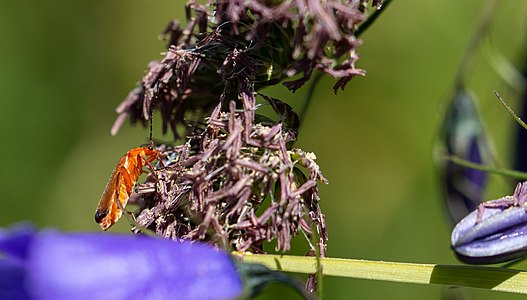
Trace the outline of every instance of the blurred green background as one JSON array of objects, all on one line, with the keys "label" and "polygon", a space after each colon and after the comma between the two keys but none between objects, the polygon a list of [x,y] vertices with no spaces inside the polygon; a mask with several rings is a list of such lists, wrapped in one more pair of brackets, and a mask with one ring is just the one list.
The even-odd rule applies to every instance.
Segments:
[{"label": "blurred green background", "polygon": [[[317,90],[296,146],[316,153],[320,166],[331,184],[321,187],[321,205],[326,215],[329,229],[329,256],[366,259],[426,263],[458,264],[449,248],[450,228],[443,210],[433,158],[434,142],[457,66],[478,20],[482,5],[482,1],[412,1],[396,0],[385,13],[362,37],[364,45],[359,48],[359,67],[369,71],[366,77],[352,80],[346,90],[334,96],[331,89],[334,80],[326,77]],[[183,1],[101,1],[16,1],[2,0],[0,4],[0,127],[2,139],[0,177],[3,192],[0,198],[0,227],[28,219],[41,227],[49,226],[71,231],[98,231],[98,226],[93,219],[94,210],[111,171],[121,156],[129,149],[146,142],[148,130],[126,124],[116,137],[110,137],[109,130],[116,116],[114,109],[142,76],[148,62],[159,58],[165,44],[156,38],[171,18],[184,19]],[[510,159],[510,142],[515,124],[494,98],[495,89],[515,107],[519,95],[505,84],[492,68],[483,46],[476,59],[476,63],[468,84],[478,96],[478,106],[494,144],[497,159],[505,166]],[[327,277],[324,283],[325,299],[438,299],[447,294],[446,288]],[[514,63],[520,65],[526,32],[527,2],[508,0],[499,5],[491,32],[493,45]],[[305,88],[293,95],[281,86],[266,89],[265,93],[287,101],[299,110],[305,95]],[[456,290],[472,299],[519,299],[520,296],[477,290]],[[486,198],[491,199],[512,193],[513,188],[500,178],[493,177]],[[283,299],[293,294],[280,287],[275,287],[264,299]],[[127,231],[128,223],[123,219],[111,231]],[[159,137],[160,127],[156,125],[153,135]]]}]

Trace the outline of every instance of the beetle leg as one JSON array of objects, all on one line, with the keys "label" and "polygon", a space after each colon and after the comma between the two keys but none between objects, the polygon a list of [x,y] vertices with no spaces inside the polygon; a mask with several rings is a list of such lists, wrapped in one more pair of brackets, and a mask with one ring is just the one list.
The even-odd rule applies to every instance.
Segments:
[{"label": "beetle leg", "polygon": [[159,151],[156,155],[155,159],[157,159],[161,167],[161,168],[165,168],[166,167],[160,158],[160,156]]},{"label": "beetle leg", "polygon": [[154,178],[156,190],[156,192],[158,191],[157,187],[159,183],[159,180],[157,176],[156,171],[152,164],[145,158],[141,157],[142,161],[146,167],[147,167]]}]

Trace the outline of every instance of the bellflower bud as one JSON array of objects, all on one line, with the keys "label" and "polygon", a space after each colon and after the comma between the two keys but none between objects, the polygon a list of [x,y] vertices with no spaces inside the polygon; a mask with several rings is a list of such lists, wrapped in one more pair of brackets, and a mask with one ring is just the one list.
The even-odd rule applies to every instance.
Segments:
[{"label": "bellflower bud", "polygon": [[471,213],[459,222],[453,230],[451,239],[452,247],[459,259],[464,262],[472,264],[488,264],[504,262],[522,257],[527,255],[527,212],[524,204],[527,196],[527,182],[523,182],[518,184],[513,196],[508,196],[495,200],[488,201],[481,204],[478,209]]}]

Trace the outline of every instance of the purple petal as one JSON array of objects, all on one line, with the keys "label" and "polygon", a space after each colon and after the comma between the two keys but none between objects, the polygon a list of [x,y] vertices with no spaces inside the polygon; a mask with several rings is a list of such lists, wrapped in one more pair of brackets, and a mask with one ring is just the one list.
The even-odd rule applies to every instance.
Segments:
[{"label": "purple petal", "polygon": [[243,285],[234,263],[228,255],[204,244],[179,243],[168,240],[122,235],[110,235],[97,233],[64,234],[48,230],[37,234],[32,226],[25,224],[6,229],[0,229],[0,299],[43,299],[210,299],[234,299],[243,293]]},{"label": "purple petal", "polygon": [[15,259],[11,259],[8,257],[0,257],[0,299],[6,300],[10,299],[17,300],[22,300],[29,299],[29,296],[26,292],[24,284],[24,278],[26,269],[22,261]]},{"label": "purple petal", "polygon": [[[527,213],[524,207],[513,206],[506,208],[502,207],[498,208],[485,208],[482,215],[481,222],[476,224],[478,211],[474,211],[458,223],[454,229],[452,235],[452,246],[459,259],[465,262],[475,264],[486,264],[503,262],[527,255]],[[488,202],[488,205],[507,202],[512,199],[506,198]]]},{"label": "purple petal", "polygon": [[455,250],[458,257],[465,262],[475,264],[487,264],[504,262],[523,257],[527,255],[527,224],[523,223],[513,227],[507,230],[483,239],[477,240],[471,243],[456,247]]},{"label": "purple petal", "polygon": [[0,253],[4,253],[6,256],[10,256],[12,259],[17,258],[15,259],[26,260],[27,258],[29,245],[33,238],[36,232],[35,228],[31,225],[27,223],[23,223],[13,226],[8,229],[4,229],[0,228]]},{"label": "purple petal", "polygon": [[524,208],[520,207],[512,207],[507,209],[499,208],[485,208],[482,215],[482,219],[480,223],[476,224],[476,221],[478,212],[477,210],[471,213],[457,224],[453,231],[452,238],[452,245],[455,246],[462,245],[473,241],[479,238],[483,238],[508,228],[527,221],[527,214]]},{"label": "purple petal", "polygon": [[92,234],[88,233],[64,234],[45,230],[36,237],[32,246],[30,271],[28,278],[32,294],[39,299],[233,299],[240,295],[243,289],[242,282],[234,264],[229,256],[206,245],[181,243],[160,239],[119,235]]}]

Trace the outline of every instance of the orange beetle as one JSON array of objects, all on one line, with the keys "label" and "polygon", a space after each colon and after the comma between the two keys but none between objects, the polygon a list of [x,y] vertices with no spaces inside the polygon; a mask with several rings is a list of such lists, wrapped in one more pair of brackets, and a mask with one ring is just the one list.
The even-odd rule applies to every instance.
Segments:
[{"label": "orange beetle", "polygon": [[151,145],[148,146],[135,148],[130,150],[121,158],[113,171],[104,191],[95,213],[95,221],[100,224],[102,230],[106,230],[116,223],[121,216],[135,185],[143,171],[143,167],[156,159],[158,155],[158,151]]}]

